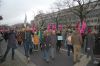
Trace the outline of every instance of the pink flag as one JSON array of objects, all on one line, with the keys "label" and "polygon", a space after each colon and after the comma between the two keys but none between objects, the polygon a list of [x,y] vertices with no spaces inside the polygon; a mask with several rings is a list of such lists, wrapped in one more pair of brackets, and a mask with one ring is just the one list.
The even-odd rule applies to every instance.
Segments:
[{"label": "pink flag", "polygon": [[85,21],[82,22],[82,27],[80,27],[80,23],[79,21],[76,25],[76,27],[80,32],[81,34],[84,33],[87,26]]},{"label": "pink flag", "polygon": [[52,24],[52,30],[56,30],[56,24]]},{"label": "pink flag", "polygon": [[84,20],[82,23],[82,27],[80,32],[83,33],[84,33],[87,26],[86,27],[86,22]]},{"label": "pink flag", "polygon": [[62,30],[63,26],[61,24],[58,26],[60,31]]},{"label": "pink flag", "polygon": [[47,27],[47,30],[50,31],[51,27],[51,26],[50,22]]}]

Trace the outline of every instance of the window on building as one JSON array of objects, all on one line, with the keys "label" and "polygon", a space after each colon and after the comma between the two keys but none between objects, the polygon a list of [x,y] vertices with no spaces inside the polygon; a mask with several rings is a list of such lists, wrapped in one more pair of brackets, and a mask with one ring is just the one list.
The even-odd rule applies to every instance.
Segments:
[{"label": "window on building", "polygon": [[89,20],[86,21],[89,22]]},{"label": "window on building", "polygon": [[99,2],[98,7],[100,7],[100,3]]},{"label": "window on building", "polygon": [[94,18],[94,22],[97,22],[99,20],[95,19]]},{"label": "window on building", "polygon": [[100,19],[98,19],[98,22],[100,22]]}]

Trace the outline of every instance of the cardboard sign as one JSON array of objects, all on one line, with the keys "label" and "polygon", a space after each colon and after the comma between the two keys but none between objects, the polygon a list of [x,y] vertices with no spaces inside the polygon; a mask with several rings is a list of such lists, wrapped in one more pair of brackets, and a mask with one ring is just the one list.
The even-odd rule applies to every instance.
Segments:
[{"label": "cardboard sign", "polygon": [[59,40],[63,40],[63,37],[61,36],[57,36],[58,41]]}]

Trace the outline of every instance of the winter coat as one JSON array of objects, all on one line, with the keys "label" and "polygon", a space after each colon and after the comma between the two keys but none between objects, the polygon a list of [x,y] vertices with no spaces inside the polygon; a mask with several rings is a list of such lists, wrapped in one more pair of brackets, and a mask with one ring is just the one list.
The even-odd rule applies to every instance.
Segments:
[{"label": "winter coat", "polygon": [[22,43],[23,39],[23,33],[21,32],[17,34],[17,41],[21,41]]},{"label": "winter coat", "polygon": [[54,35],[49,36],[51,37],[51,43],[50,43],[52,47],[55,47],[57,42],[57,37],[58,36]]},{"label": "winter coat", "polygon": [[51,38],[50,36],[45,36],[44,39],[44,48],[48,50],[50,48]]},{"label": "winter coat", "polygon": [[17,46],[16,34],[17,33],[11,32],[8,34],[8,45],[7,46],[11,48],[17,48],[17,47],[16,44]]},{"label": "winter coat", "polygon": [[24,48],[26,49],[33,48],[32,43],[32,41],[31,32],[25,32],[24,35]]},{"label": "winter coat", "polygon": [[92,34],[88,34],[87,37],[87,47],[92,49],[95,43],[95,36]]},{"label": "winter coat", "polygon": [[96,33],[95,41],[94,52],[94,54],[99,55],[100,55],[100,31],[97,35]]},{"label": "winter coat", "polygon": [[76,33],[73,33],[71,40],[73,41],[71,41],[73,45],[82,45],[82,36],[79,34],[75,32]]},{"label": "winter coat", "polygon": [[32,39],[33,43],[36,45],[40,44],[39,43],[39,36],[38,35],[34,35]]},{"label": "winter coat", "polygon": [[24,41],[29,43],[32,42],[31,32],[25,32],[24,37]]}]

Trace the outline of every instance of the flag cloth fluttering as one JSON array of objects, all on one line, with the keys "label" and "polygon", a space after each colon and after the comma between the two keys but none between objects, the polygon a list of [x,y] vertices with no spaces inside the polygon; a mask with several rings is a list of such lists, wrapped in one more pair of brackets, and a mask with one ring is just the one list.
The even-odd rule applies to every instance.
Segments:
[{"label": "flag cloth fluttering", "polygon": [[76,25],[76,27],[80,32],[81,34],[85,32],[87,26],[85,21],[84,22],[83,20],[82,25],[80,28],[80,23],[79,21]]},{"label": "flag cloth fluttering", "polygon": [[52,30],[56,30],[56,24],[52,24]]},{"label": "flag cloth fluttering", "polygon": [[63,27],[61,23],[60,25],[58,25],[60,31],[61,31]]},{"label": "flag cloth fluttering", "polygon": [[47,30],[50,31],[51,29],[51,24],[49,23],[47,27]]}]

